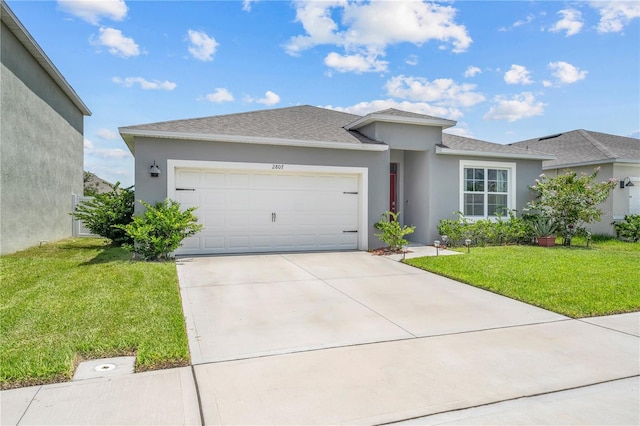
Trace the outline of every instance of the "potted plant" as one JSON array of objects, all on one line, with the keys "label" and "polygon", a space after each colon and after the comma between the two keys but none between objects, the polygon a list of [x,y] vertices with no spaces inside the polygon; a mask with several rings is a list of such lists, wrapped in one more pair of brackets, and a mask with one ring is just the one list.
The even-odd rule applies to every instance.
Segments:
[{"label": "potted plant", "polygon": [[557,224],[551,218],[547,217],[539,217],[532,222],[532,228],[534,232],[539,246],[547,247],[551,247],[555,246],[556,237],[555,233],[557,229]]}]

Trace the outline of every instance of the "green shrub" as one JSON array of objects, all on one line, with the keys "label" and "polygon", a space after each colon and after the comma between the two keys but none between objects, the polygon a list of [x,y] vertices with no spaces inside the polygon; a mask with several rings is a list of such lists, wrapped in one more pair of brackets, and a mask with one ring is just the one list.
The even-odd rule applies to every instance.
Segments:
[{"label": "green shrub", "polygon": [[169,259],[170,253],[179,248],[183,239],[193,235],[202,229],[203,225],[197,224],[198,219],[193,213],[196,206],[181,212],[179,203],[168,199],[161,203],[156,203],[154,207],[143,201],[139,202],[147,209],[142,216],[135,216],[130,224],[118,227],[126,232],[133,240],[135,244],[125,246],[132,251],[148,260],[164,260]]},{"label": "green shrub", "polygon": [[412,233],[415,231],[415,226],[406,226],[408,225],[401,226],[397,220],[398,213],[394,213],[389,211],[382,215],[381,220],[373,225],[375,229],[382,231],[380,234],[375,234],[380,240],[389,245],[389,249],[392,251],[398,251],[402,249],[402,247],[408,243],[408,241],[404,239],[404,236]]},{"label": "green shrub", "polygon": [[634,242],[640,241],[640,215],[625,215],[624,221],[620,222],[613,222],[612,224],[616,232],[617,238]]},{"label": "green shrub", "polygon": [[454,213],[458,216],[458,220],[444,219],[440,221],[437,229],[440,235],[447,235],[448,239],[448,245],[452,247],[463,245],[466,239],[471,239],[475,245],[483,246],[488,245],[496,245],[512,243],[518,244],[532,242],[533,232],[527,216],[517,216],[517,212],[514,210],[508,212],[509,217],[508,220],[502,216],[498,215],[495,220],[489,219],[480,219],[472,221],[467,218],[459,211]]},{"label": "green shrub", "polygon": [[582,173],[579,177],[573,170],[551,178],[541,174],[530,189],[536,193],[536,199],[528,203],[528,208],[539,211],[543,216],[551,217],[557,225],[557,231],[563,238],[563,245],[569,246],[573,237],[577,235],[583,235],[587,232],[583,225],[600,220],[602,213],[599,205],[607,199],[617,183],[617,179],[611,179],[600,183],[594,182],[600,169],[599,167],[590,175]]},{"label": "green shrub", "polygon": [[81,202],[72,214],[75,218],[83,221],[85,226],[93,233],[101,236],[110,239],[114,245],[120,245],[129,244],[133,241],[120,226],[129,224],[133,220],[134,206],[134,195],[133,186],[126,188],[120,188],[120,182],[117,182],[109,193],[95,194],[93,199]]}]

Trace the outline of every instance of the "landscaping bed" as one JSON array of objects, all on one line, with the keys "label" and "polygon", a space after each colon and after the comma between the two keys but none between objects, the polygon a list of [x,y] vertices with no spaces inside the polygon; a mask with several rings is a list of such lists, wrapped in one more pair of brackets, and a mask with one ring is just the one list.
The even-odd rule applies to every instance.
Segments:
[{"label": "landscaping bed", "polygon": [[0,257],[2,300],[0,322],[0,385],[2,389],[70,380],[78,362],[83,360],[135,354],[137,371],[189,365],[189,352],[175,265],[173,262],[132,262],[130,253],[124,249],[107,245],[105,239],[70,239],[33,248],[10,255]]},{"label": "landscaping bed", "polygon": [[578,318],[640,311],[640,282],[638,276],[638,266],[640,262],[640,243],[619,242],[613,239],[595,238],[588,248],[584,240],[575,239],[571,247],[558,246],[551,248],[523,246],[472,247],[469,254],[465,248],[459,250],[466,254],[459,256],[426,257],[406,260],[408,264],[481,288],[574,318]]}]

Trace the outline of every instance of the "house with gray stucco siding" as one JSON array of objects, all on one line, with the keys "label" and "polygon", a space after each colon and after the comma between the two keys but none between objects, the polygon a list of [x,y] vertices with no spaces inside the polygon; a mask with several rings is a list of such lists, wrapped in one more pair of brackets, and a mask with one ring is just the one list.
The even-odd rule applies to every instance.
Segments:
[{"label": "house with gray stucco siding", "polygon": [[58,240],[72,235],[71,207],[72,194],[83,194],[83,120],[91,113],[69,84],[4,1],[0,1],[1,12],[0,55],[1,64],[0,77],[0,254],[6,254],[48,241]]},{"label": "house with gray stucco siding", "polygon": [[588,225],[592,233],[615,235],[612,222],[623,220],[625,215],[634,214],[640,214],[640,139],[621,136],[580,129],[514,143],[512,146],[527,148],[555,156],[555,158],[543,161],[543,171],[547,176],[554,177],[569,170],[590,175],[599,167],[598,181],[606,181],[614,178],[619,183],[607,199],[599,207],[603,214],[601,220]]},{"label": "house with gray stucco siding", "polygon": [[185,241],[177,254],[233,253],[320,250],[365,250],[382,246],[373,226],[385,211],[398,212],[400,223],[417,226],[410,238],[416,243],[430,243],[437,238],[437,225],[441,219],[454,217],[453,212],[462,211],[471,219],[494,217],[508,209],[521,209],[531,198],[528,187],[541,172],[543,160],[555,158],[523,148],[501,145],[443,133],[445,129],[455,126],[455,121],[409,112],[389,109],[362,116],[307,105],[284,108],[122,127],[118,130],[135,158],[136,198],[152,203],[168,198],[176,200],[184,207],[194,207],[204,230]]}]

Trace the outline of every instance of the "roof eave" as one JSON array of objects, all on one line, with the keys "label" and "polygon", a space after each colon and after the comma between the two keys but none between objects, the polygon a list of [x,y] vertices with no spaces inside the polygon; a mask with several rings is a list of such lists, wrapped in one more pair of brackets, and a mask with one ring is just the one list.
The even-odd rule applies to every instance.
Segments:
[{"label": "roof eave", "polygon": [[568,163],[549,165],[543,165],[543,170],[560,169],[586,166],[604,164],[612,163],[633,164],[640,164],[640,159],[609,158],[607,159],[603,159],[588,161],[572,163]]},{"label": "roof eave", "polygon": [[91,116],[91,112],[68,82],[47,56],[27,30],[7,5],[4,1],[0,1],[2,14],[2,20],[9,29],[50,76],[73,103],[85,116]]},{"label": "roof eave", "polygon": [[305,147],[312,148],[337,149],[380,152],[388,150],[389,146],[385,144],[371,144],[340,142],[322,141],[309,141],[305,140],[250,136],[215,134],[189,133],[134,129],[126,128],[119,128],[119,131],[133,155],[135,150],[135,137],[153,137],[170,139],[208,141],[216,142],[241,143],[268,145]]},{"label": "roof eave", "polygon": [[514,159],[535,160],[553,160],[557,158],[555,156],[539,154],[529,154],[507,153],[480,151],[459,150],[436,146],[436,154],[452,155],[461,156],[481,157],[504,158]]},{"label": "roof eave", "polygon": [[406,117],[384,114],[379,114],[373,113],[360,118],[351,123],[347,124],[344,128],[348,130],[355,130],[377,121],[404,124],[409,124],[441,127],[444,129],[455,126],[457,122],[452,120],[433,118],[432,119],[412,117]]}]

